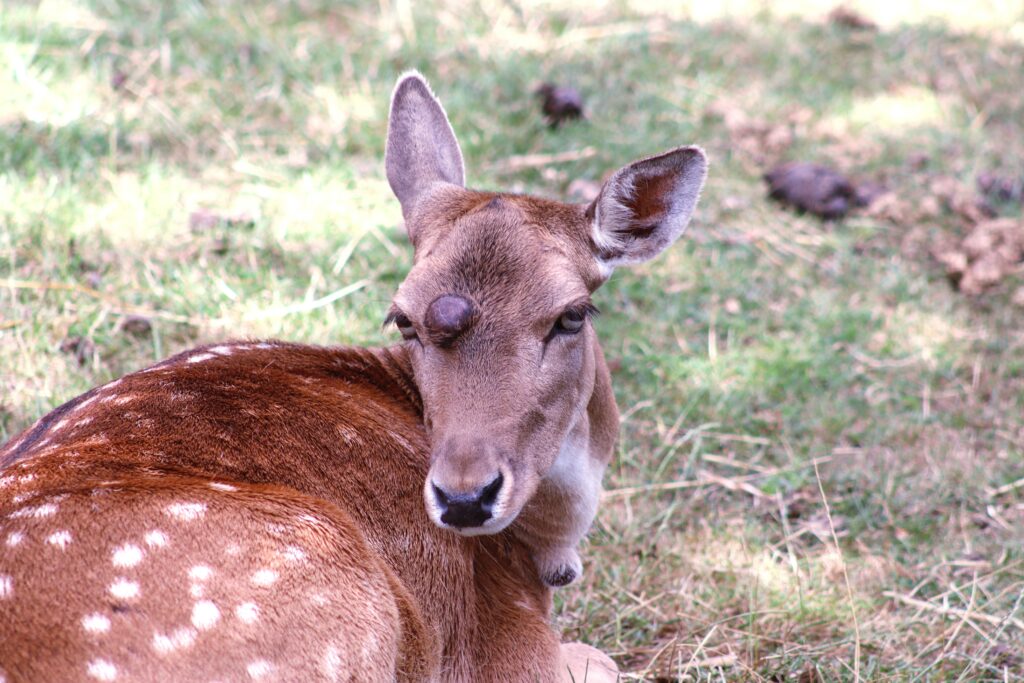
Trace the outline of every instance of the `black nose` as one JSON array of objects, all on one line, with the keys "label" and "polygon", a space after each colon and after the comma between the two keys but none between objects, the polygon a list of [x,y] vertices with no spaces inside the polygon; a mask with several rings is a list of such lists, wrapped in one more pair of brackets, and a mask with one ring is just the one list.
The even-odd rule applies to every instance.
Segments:
[{"label": "black nose", "polygon": [[449,494],[432,482],[433,491],[438,505],[442,512],[440,522],[456,528],[468,528],[481,526],[492,517],[492,509],[503,482],[503,476],[499,473],[489,484],[475,492],[464,494]]}]

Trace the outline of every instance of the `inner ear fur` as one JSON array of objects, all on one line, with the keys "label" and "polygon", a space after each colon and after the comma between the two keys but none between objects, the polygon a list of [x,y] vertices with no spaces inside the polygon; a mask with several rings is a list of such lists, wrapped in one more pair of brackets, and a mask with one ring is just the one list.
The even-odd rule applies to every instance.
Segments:
[{"label": "inner ear fur", "polygon": [[445,111],[425,80],[417,71],[404,74],[398,80],[392,97],[385,156],[386,176],[393,191],[400,203],[407,222],[417,202],[438,184],[445,183],[463,187],[465,183],[464,163],[460,148]]},{"label": "inner ear fur", "polygon": [[632,163],[620,169],[606,182],[598,196],[588,208],[588,215],[592,221],[592,244],[597,259],[607,268],[649,260],[670,245],[683,233],[691,218],[707,173],[707,158],[699,147],[687,146]]}]

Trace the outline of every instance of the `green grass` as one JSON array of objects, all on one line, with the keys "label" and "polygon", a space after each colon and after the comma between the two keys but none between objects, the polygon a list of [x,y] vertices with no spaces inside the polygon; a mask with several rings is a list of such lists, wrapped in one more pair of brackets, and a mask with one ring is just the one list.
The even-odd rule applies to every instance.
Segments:
[{"label": "green grass", "polygon": [[[555,622],[568,639],[582,639],[613,653],[630,680],[866,680],[1010,680],[1024,676],[1024,487],[1011,487],[1024,474],[1024,317],[1009,301],[1019,275],[977,301],[954,293],[927,254],[928,241],[961,228],[949,211],[897,223],[861,215],[830,225],[768,204],[759,173],[779,157],[826,160],[857,176],[881,177],[913,208],[923,202],[931,179],[947,174],[970,186],[980,169],[1022,172],[1024,143],[1024,7],[1014,2],[857,3],[882,24],[878,33],[850,31],[824,22],[827,2],[732,2],[726,12],[689,2],[654,11],[642,3],[524,2],[232,3],[65,1],[0,7],[0,441],[87,388],[194,344],[229,337],[277,337],[316,343],[381,344],[392,340],[379,324],[411,255],[381,168],[388,100],[395,76],[410,67],[424,71],[445,103],[464,150],[471,185],[562,197],[573,178],[595,179],[635,158],[694,141],[708,148],[713,167],[698,217],[686,238],[652,265],[618,272],[598,295],[599,325],[624,417],[618,458],[605,481],[610,493],[588,542],[583,582],[557,594]],[[574,83],[586,96],[588,120],[550,131],[529,92],[546,78]],[[593,148],[577,161],[514,171],[504,162],[513,155],[561,153]],[[95,346],[82,365],[59,348],[69,336],[86,336]],[[137,338],[118,329],[130,312],[151,317],[153,334]],[[190,214],[203,209],[225,219],[191,228]],[[327,305],[316,302],[356,282],[361,286]]]}]

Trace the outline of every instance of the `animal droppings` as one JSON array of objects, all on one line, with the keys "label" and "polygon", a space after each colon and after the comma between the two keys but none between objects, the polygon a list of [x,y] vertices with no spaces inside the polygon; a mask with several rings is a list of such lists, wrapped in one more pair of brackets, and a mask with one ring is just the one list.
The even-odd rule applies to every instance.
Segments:
[{"label": "animal droppings", "polygon": [[769,197],[781,203],[828,220],[842,218],[856,202],[856,188],[846,177],[834,170],[822,165],[802,162],[789,162],[776,167],[763,176],[769,187]]},{"label": "animal droppings", "polygon": [[541,99],[541,107],[550,128],[556,128],[566,121],[583,118],[584,116],[582,95],[575,88],[568,86],[560,86],[553,83],[543,83],[535,92]]}]

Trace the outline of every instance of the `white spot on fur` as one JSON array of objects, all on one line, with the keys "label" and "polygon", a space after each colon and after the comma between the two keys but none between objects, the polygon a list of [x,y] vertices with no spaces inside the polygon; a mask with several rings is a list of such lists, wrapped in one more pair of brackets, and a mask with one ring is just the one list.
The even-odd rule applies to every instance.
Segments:
[{"label": "white spot on fur", "polygon": [[96,659],[89,663],[87,672],[89,676],[98,680],[105,681],[112,681],[116,679],[118,674],[116,666],[108,660],[100,659]]},{"label": "white spot on fur", "polygon": [[49,431],[54,431],[62,429],[68,422],[68,418],[63,418],[51,427]]},{"label": "white spot on fur", "polygon": [[197,633],[194,629],[183,627],[178,629],[169,635],[155,633],[152,642],[152,646],[159,654],[166,654],[176,650],[190,647],[195,641]]},{"label": "white spot on fur", "polygon": [[14,495],[11,500],[15,504],[20,504],[32,498],[36,495],[36,492],[25,492]]},{"label": "white spot on fur", "polygon": [[148,547],[164,547],[169,543],[166,536],[161,530],[151,530],[144,535],[144,540]]},{"label": "white spot on fur", "polygon": [[114,403],[118,405],[122,405],[135,400],[139,398],[139,394],[126,394],[115,399]]},{"label": "white spot on fur", "polygon": [[213,571],[208,565],[194,565],[189,571],[189,578],[195,581],[207,581],[212,575]]},{"label": "white spot on fur", "polygon": [[78,428],[83,427],[89,424],[93,419],[92,417],[86,416],[76,422],[75,427]]},{"label": "white spot on fur", "polygon": [[230,346],[224,345],[218,345],[207,350],[213,353],[221,355],[230,355],[234,351]]},{"label": "white spot on fur", "polygon": [[234,611],[236,617],[245,624],[251,624],[256,622],[259,617],[259,608],[254,602],[245,602],[237,606]]},{"label": "white spot on fur", "polygon": [[266,343],[259,343],[255,345],[255,348],[265,350],[274,348],[275,346],[274,344]]},{"label": "white spot on fur", "polygon": [[79,446],[92,446],[103,445],[109,442],[109,438],[104,434],[98,434],[94,435],[83,441],[79,442]]},{"label": "white spot on fur", "polygon": [[321,664],[321,668],[324,675],[331,681],[338,681],[340,678],[340,669],[342,665],[342,657],[337,647],[331,644],[325,651]]},{"label": "white spot on fur", "polygon": [[202,353],[193,356],[187,359],[187,363],[197,363],[216,358],[216,355],[211,353]]},{"label": "white spot on fur", "polygon": [[7,476],[3,477],[0,477],[0,488],[5,488],[9,486],[13,483],[15,478],[12,476]]},{"label": "white spot on fur", "polygon": [[[21,484],[26,484],[32,482],[36,478],[34,474],[27,474],[19,477],[17,481]],[[39,445],[43,445],[41,441]]]},{"label": "white spot on fur", "polygon": [[127,544],[118,548],[113,551],[112,562],[115,567],[133,567],[139,564],[142,560],[143,556],[143,552],[138,546],[131,544]]},{"label": "white spot on fur", "polygon": [[192,521],[201,517],[205,514],[207,506],[205,503],[197,503],[172,503],[165,508],[165,513],[183,521]]},{"label": "white spot on fur", "polygon": [[9,547],[14,547],[18,545],[22,542],[24,538],[24,533],[17,531],[15,531],[8,534],[6,541],[6,545]]},{"label": "white spot on fur", "polygon": [[0,574],[0,599],[5,599],[10,598],[13,594],[13,579],[10,575]]},{"label": "white spot on fur", "polygon": [[75,412],[79,411],[86,407],[97,400],[98,396],[94,395],[89,398],[84,400],[77,404],[73,410]]},{"label": "white spot on fur", "polygon": [[202,600],[194,604],[191,616],[191,622],[198,630],[207,630],[213,627],[220,618],[220,612],[214,603],[208,600]]},{"label": "white spot on fur", "polygon": [[254,585],[261,586],[269,586],[276,582],[278,578],[277,572],[272,569],[266,568],[257,571],[251,576],[251,581]]},{"label": "white spot on fur", "polygon": [[82,618],[82,626],[87,632],[95,634],[105,633],[110,630],[111,622],[106,616],[98,613],[93,613]]},{"label": "white spot on fur", "polygon": [[291,545],[286,547],[284,551],[281,553],[287,561],[298,562],[305,561],[307,557],[306,553],[301,548]]},{"label": "white spot on fur", "polygon": [[241,552],[241,548],[239,544],[235,543],[230,543],[225,549],[225,554],[232,556],[238,556]]},{"label": "white spot on fur", "polygon": [[255,680],[262,678],[271,672],[272,666],[267,660],[255,660],[248,665],[247,668],[248,675]]},{"label": "white spot on fur", "polygon": [[310,595],[310,601],[314,604],[318,606],[326,606],[329,602],[327,598],[323,593],[318,592]]},{"label": "white spot on fur", "polygon": [[189,593],[192,598],[197,599],[203,598],[205,595],[205,588],[202,584],[194,583],[190,585]]},{"label": "white spot on fur", "polygon": [[220,482],[210,482],[209,485],[210,488],[221,491],[233,492],[239,490],[235,486],[228,484]]},{"label": "white spot on fur", "polygon": [[124,378],[119,378],[103,386],[103,390],[108,391],[115,388],[121,384]]},{"label": "white spot on fur", "polygon": [[113,597],[121,599],[129,599],[137,597],[140,593],[140,589],[138,583],[122,578],[117,578],[109,587],[109,592]]},{"label": "white spot on fur", "polygon": [[63,550],[71,543],[72,539],[70,532],[66,530],[60,530],[52,534],[47,538],[47,542],[58,547]]},{"label": "white spot on fur", "polygon": [[357,431],[346,426],[338,425],[337,430],[339,434],[346,444],[360,444],[364,442]]}]

